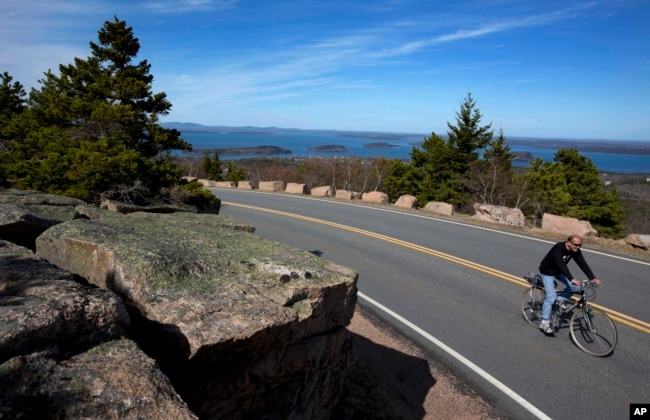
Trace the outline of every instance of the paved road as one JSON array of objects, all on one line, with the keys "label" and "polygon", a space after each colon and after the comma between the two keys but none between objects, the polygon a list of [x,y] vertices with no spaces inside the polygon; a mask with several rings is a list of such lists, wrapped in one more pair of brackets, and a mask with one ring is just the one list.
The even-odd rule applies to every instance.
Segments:
[{"label": "paved road", "polygon": [[[521,274],[536,270],[540,259],[549,249],[551,242],[521,235],[456,223],[443,219],[305,197],[235,190],[218,189],[214,191],[223,201],[221,213],[256,227],[257,235],[316,253],[327,259],[355,269],[359,272],[359,291],[404,318],[402,322],[386,316],[398,329],[424,346],[437,358],[459,372],[473,385],[517,418],[532,418],[545,414],[552,418],[628,419],[630,403],[650,403],[650,295],[648,286],[650,267],[647,263],[584,250],[592,269],[604,284],[598,291],[596,303],[618,313],[619,343],[612,357],[598,358],[585,355],[573,345],[566,329],[549,338],[524,322],[519,311],[519,301],[524,289]],[[479,375],[435,344],[424,338],[422,334],[429,335],[473,363],[484,375]],[[621,319],[626,315],[645,323],[645,332]],[[571,262],[572,271],[579,278],[580,270]],[[413,326],[422,330],[414,333]]]}]

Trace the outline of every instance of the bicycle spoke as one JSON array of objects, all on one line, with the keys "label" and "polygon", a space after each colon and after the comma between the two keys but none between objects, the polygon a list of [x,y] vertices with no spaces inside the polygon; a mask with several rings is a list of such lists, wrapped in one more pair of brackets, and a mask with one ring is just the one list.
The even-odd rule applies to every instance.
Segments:
[{"label": "bicycle spoke", "polygon": [[527,289],[524,293],[521,300],[521,308],[522,314],[527,323],[533,327],[538,328],[541,320],[541,310],[543,301],[545,297],[544,291],[536,288]]},{"label": "bicycle spoke", "polygon": [[616,328],[612,321],[603,311],[593,308],[587,308],[589,309],[577,311],[571,318],[571,328],[570,335],[575,344],[583,351],[588,354],[596,356],[605,356],[612,353],[617,342],[617,333]]}]

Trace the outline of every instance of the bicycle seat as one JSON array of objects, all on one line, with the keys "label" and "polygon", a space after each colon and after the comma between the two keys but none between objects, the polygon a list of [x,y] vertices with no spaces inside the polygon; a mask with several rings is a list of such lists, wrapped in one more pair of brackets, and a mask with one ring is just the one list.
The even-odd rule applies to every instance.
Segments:
[{"label": "bicycle seat", "polygon": [[528,273],[522,277],[527,280],[529,283],[534,285],[539,283],[540,285],[541,283],[541,278],[539,278],[539,275],[535,273]]},{"label": "bicycle seat", "polygon": [[[527,280],[531,285],[543,288],[544,286],[541,277],[539,273],[528,273],[522,277]],[[554,281],[554,286],[557,287],[557,281]]]}]

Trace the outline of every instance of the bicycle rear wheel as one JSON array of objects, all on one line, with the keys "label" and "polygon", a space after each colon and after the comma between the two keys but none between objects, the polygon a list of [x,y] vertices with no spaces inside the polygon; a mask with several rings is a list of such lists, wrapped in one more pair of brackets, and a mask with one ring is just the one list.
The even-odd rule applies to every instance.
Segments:
[{"label": "bicycle rear wheel", "polygon": [[601,357],[606,356],[612,353],[617,343],[617,331],[615,325],[605,312],[599,309],[588,307],[590,308],[576,310],[571,317],[570,322],[571,326],[570,335],[574,343],[584,352],[590,355]]},{"label": "bicycle rear wheel", "polygon": [[522,297],[520,306],[521,308],[522,314],[527,323],[533,327],[538,328],[541,321],[541,314],[542,304],[545,298],[545,293],[542,289],[534,288],[528,288],[524,293]]}]

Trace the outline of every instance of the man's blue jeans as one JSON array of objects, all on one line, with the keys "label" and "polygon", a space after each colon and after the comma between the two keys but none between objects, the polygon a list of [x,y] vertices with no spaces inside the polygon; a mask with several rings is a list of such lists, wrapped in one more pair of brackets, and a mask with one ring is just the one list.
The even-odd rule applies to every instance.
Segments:
[{"label": "man's blue jeans", "polygon": [[[554,282],[556,277],[540,274],[544,287],[546,296],[542,306],[542,311],[541,318],[544,320],[549,320],[553,304],[556,300],[557,294]],[[559,300],[564,301],[570,297],[572,293],[577,293],[581,291],[581,286],[577,286],[572,284],[570,279],[561,274],[556,278],[565,285],[565,288],[560,292],[561,296]]]}]

